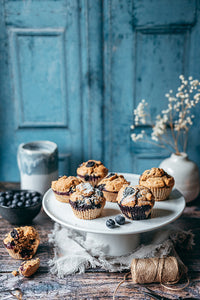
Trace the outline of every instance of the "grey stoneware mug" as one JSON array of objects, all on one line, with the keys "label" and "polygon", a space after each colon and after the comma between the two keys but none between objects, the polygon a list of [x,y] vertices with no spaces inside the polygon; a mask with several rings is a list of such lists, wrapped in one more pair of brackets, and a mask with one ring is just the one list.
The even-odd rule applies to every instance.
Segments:
[{"label": "grey stoneware mug", "polygon": [[32,141],[34,142],[24,143],[20,144],[18,148],[17,159],[21,180],[21,189],[25,189],[34,190],[39,192],[43,194],[51,187],[51,183],[53,180],[57,180],[58,176],[58,148],[56,143],[49,141]]}]

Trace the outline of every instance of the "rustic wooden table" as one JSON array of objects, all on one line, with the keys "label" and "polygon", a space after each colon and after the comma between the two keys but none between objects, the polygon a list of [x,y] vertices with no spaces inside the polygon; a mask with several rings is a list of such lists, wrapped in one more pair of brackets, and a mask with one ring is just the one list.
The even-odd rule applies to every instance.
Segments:
[{"label": "rustic wooden table", "polygon": [[[34,220],[33,225],[39,232],[41,238],[41,242],[37,254],[41,261],[41,265],[38,271],[30,278],[24,278],[21,276],[14,277],[11,272],[19,267],[20,261],[15,260],[10,257],[4,247],[2,242],[5,234],[14,227],[0,216],[0,236],[1,240],[0,247],[0,299],[16,299],[16,297],[10,294],[9,290],[15,290],[20,289],[22,293],[22,299],[68,299],[112,299],[114,290],[117,284],[123,279],[124,273],[109,273],[102,270],[91,270],[81,275],[80,274],[68,276],[64,279],[60,279],[50,274],[47,261],[53,257],[53,250],[51,246],[48,242],[48,235],[53,227],[53,223],[45,213],[41,212]],[[189,269],[190,285],[183,291],[170,291],[157,284],[148,284],[146,286],[157,293],[170,299],[188,298],[190,297],[200,299],[200,249],[199,245],[200,239],[200,198],[187,205],[183,214],[175,223],[180,228],[186,230],[191,229],[195,236],[195,244],[192,250],[180,256]],[[115,299],[152,299],[143,293],[141,286],[134,286],[129,277],[128,281],[121,285],[118,291]],[[0,190],[13,189],[19,188],[18,183],[0,183]]]}]

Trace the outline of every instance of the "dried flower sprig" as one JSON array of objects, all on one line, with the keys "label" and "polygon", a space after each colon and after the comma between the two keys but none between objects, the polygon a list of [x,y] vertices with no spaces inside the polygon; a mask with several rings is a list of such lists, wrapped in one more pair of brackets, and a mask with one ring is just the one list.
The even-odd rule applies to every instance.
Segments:
[{"label": "dried flower sprig", "polygon": [[156,145],[157,146],[170,149],[171,152],[175,152],[179,156],[181,151],[185,152],[187,147],[188,133],[190,128],[193,124],[193,120],[194,116],[191,112],[194,107],[200,102],[200,83],[198,79],[192,80],[194,79],[190,76],[187,81],[184,76],[180,74],[179,79],[180,77],[181,84],[178,88],[175,96],[173,96],[173,92],[171,89],[165,96],[168,100],[168,105],[166,109],[161,111],[161,114],[157,115],[154,122],[151,119],[151,115],[148,111],[148,104],[144,99],[140,102],[134,111],[134,125],[131,125],[131,129],[134,130],[140,125],[147,125],[152,128],[151,139],[147,139],[147,134],[144,129],[139,133],[132,133],[131,137],[134,142],[141,141],[146,141]]}]

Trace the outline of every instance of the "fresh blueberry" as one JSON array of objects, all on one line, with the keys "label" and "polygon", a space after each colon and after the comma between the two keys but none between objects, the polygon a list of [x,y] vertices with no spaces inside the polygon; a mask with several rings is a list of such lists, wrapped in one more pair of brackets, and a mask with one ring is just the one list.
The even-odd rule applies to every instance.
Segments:
[{"label": "fresh blueberry", "polygon": [[38,192],[32,192],[31,194],[31,198],[35,198],[33,197],[38,196]]},{"label": "fresh blueberry", "polygon": [[5,200],[3,196],[0,196],[0,203],[3,202],[5,201],[3,200]]},{"label": "fresh blueberry", "polygon": [[25,196],[26,192],[21,191],[20,194],[20,196]]},{"label": "fresh blueberry", "polygon": [[5,206],[6,206],[6,201],[5,200],[1,202],[0,201],[0,205]]},{"label": "fresh blueberry", "polygon": [[100,186],[99,184],[97,188],[101,191],[103,191],[105,186],[105,184],[100,184]]},{"label": "fresh blueberry", "polygon": [[89,161],[86,166],[87,167],[93,167],[95,164],[95,162],[93,161]]},{"label": "fresh blueberry", "polygon": [[103,197],[103,192],[101,190],[97,189],[96,190],[97,194],[99,197]]},{"label": "fresh blueberry", "polygon": [[14,198],[12,201],[13,204],[16,204],[18,201],[18,199]]},{"label": "fresh blueberry", "polygon": [[16,208],[17,207],[17,203],[12,203],[10,207],[12,208]]},{"label": "fresh blueberry", "polygon": [[17,204],[18,207],[22,207],[23,206],[23,202],[21,201],[20,200]]},{"label": "fresh blueberry", "polygon": [[40,197],[37,196],[33,198],[32,201],[34,203],[36,203],[40,201]]},{"label": "fresh blueberry", "polygon": [[6,248],[11,249],[13,249],[15,245],[15,242],[14,241],[10,241],[12,242],[8,242],[6,245]]},{"label": "fresh blueberry", "polygon": [[20,199],[20,201],[24,202],[26,200],[25,196],[21,196]]},{"label": "fresh blueberry", "polygon": [[31,200],[26,200],[25,205],[27,207],[31,205],[32,204]]},{"label": "fresh blueberry", "polygon": [[15,199],[19,199],[20,198],[20,194],[19,193],[15,193],[13,197]]},{"label": "fresh blueberry", "polygon": [[108,219],[106,222],[106,226],[109,228],[114,228],[115,226],[115,221],[112,219]]},{"label": "fresh blueberry", "polygon": [[124,191],[123,192],[123,197],[126,197],[135,193],[135,189],[132,187],[126,187]]},{"label": "fresh blueberry", "polygon": [[6,191],[5,194],[8,195],[13,195],[13,192],[11,191]]},{"label": "fresh blueberry", "polygon": [[31,198],[31,194],[27,192],[25,195],[26,200],[27,199]]},{"label": "fresh blueberry", "polygon": [[8,205],[8,207],[13,203],[10,201],[9,200],[6,204],[7,207]]},{"label": "fresh blueberry", "polygon": [[85,181],[89,181],[89,175],[87,175],[84,177]]},{"label": "fresh blueberry", "polygon": [[0,192],[0,197],[4,197],[5,196],[5,192]]},{"label": "fresh blueberry", "polygon": [[124,225],[125,223],[125,217],[121,215],[119,215],[115,217],[115,219],[116,223],[120,225]]},{"label": "fresh blueberry", "polygon": [[13,229],[11,233],[11,237],[15,239],[18,239],[19,237],[18,231],[15,229]]},{"label": "fresh blueberry", "polygon": [[9,201],[13,199],[11,198],[13,198],[11,194],[7,194],[5,197],[6,200]]}]

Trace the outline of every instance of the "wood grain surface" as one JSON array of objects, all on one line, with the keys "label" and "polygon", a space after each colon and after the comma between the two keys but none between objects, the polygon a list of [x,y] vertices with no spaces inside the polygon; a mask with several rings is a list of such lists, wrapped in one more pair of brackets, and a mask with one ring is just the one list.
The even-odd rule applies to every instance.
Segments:
[{"label": "wood grain surface", "polygon": [[[112,299],[114,290],[117,285],[123,278],[125,273],[109,273],[99,269],[94,270],[90,270],[83,274],[70,275],[62,280],[49,273],[48,262],[53,256],[53,247],[48,242],[48,235],[51,231],[53,227],[53,222],[45,214],[42,210],[32,224],[39,232],[41,238],[41,242],[36,255],[41,261],[41,265],[38,271],[30,278],[24,278],[21,276],[14,277],[11,272],[19,267],[21,261],[15,260],[10,257],[4,247],[2,242],[6,233],[10,231],[15,226],[0,217],[0,273],[0,299],[15,299],[17,298],[9,293],[11,289],[15,294],[18,288],[22,293],[22,299],[68,299]],[[190,279],[190,283],[188,287],[182,291],[170,291],[166,289],[158,284],[149,284],[144,287],[140,285],[134,285],[131,281],[130,275],[126,282],[122,284],[117,292],[115,299],[152,299],[144,294],[146,286],[155,291],[160,295],[164,296],[170,299],[178,299],[178,297],[187,298],[192,297],[200,300],[200,249],[199,245],[200,239],[200,208],[199,203],[200,199],[198,199],[187,205],[182,216],[174,223],[177,227],[186,230],[191,230],[195,235],[195,244],[191,251],[184,251],[179,254],[188,268],[188,274]],[[18,185],[13,183],[0,183],[0,190],[9,189],[18,187]]]}]

